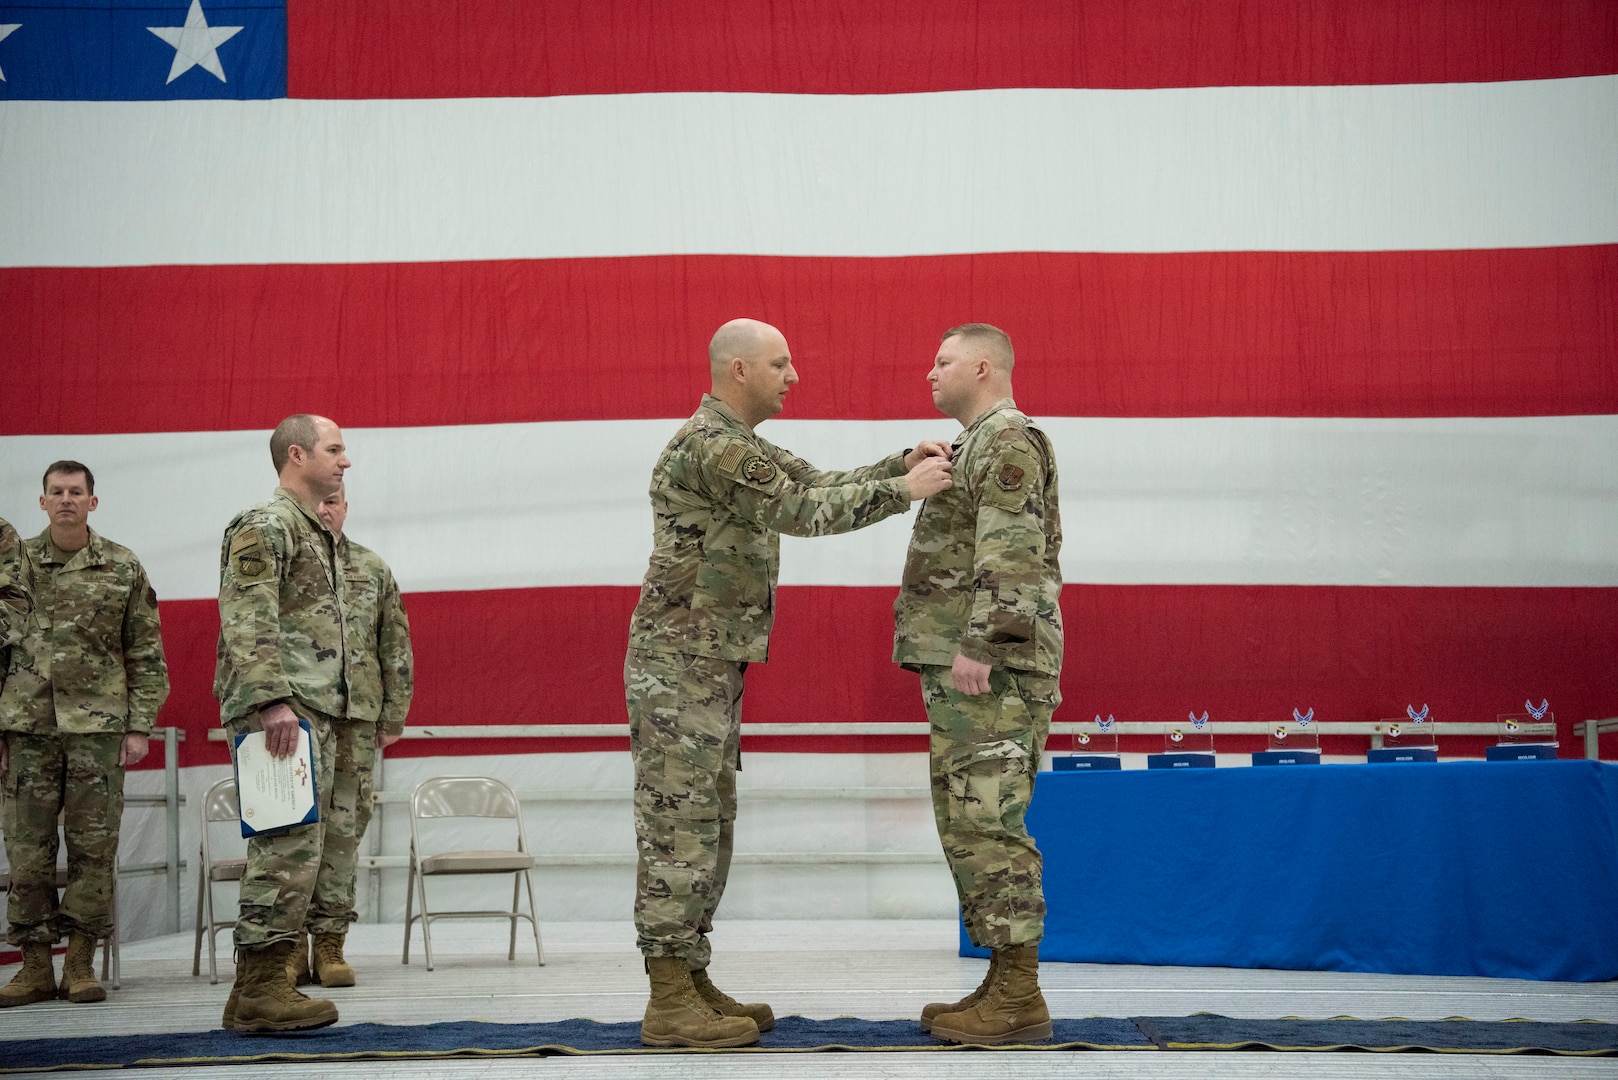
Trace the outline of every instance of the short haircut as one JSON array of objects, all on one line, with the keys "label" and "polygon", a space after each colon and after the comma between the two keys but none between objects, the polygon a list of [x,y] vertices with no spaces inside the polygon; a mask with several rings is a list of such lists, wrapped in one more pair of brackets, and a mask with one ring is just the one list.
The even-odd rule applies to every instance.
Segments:
[{"label": "short haircut", "polygon": [[42,491],[48,491],[49,477],[56,474],[66,475],[77,474],[84,474],[87,493],[93,496],[95,483],[93,474],[87,466],[79,462],[71,460],[59,460],[48,466],[42,478]]},{"label": "short haircut", "polygon": [[762,324],[750,319],[736,319],[728,322],[717,330],[710,341],[709,350],[710,371],[717,376],[729,359],[739,356],[749,356],[758,351],[763,335]]},{"label": "short haircut", "polygon": [[1010,374],[1014,364],[1014,352],[1010,338],[1005,332],[992,325],[984,323],[968,323],[950,329],[943,334],[942,341],[958,335],[966,341],[982,346],[989,355],[993,365],[1005,374]]},{"label": "short haircut", "polygon": [[317,439],[316,418],[309,414],[294,414],[281,421],[272,434],[269,442],[273,468],[279,474],[287,463],[291,446],[297,446],[312,454]]}]

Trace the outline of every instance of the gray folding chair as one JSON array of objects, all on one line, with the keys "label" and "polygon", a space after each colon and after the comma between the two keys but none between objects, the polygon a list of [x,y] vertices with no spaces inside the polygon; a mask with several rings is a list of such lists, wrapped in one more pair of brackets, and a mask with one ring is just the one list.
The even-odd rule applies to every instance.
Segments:
[{"label": "gray folding chair", "polygon": [[[545,964],[530,873],[535,863],[526,839],[519,802],[511,788],[497,779],[478,777],[440,777],[423,781],[414,791],[410,804],[411,835],[402,963],[408,965],[412,923],[421,920],[427,971],[434,969],[430,924],[442,918],[501,918],[510,920],[509,961],[514,961],[517,921],[527,919],[533,928],[538,964]],[[429,876],[513,874],[513,896],[509,910],[483,910],[429,911],[425,882]],[[515,849],[455,850],[428,854],[423,848],[421,822],[456,818],[509,820],[515,826]],[[519,899],[526,883],[529,912],[520,911]],[[414,915],[412,904],[419,899],[420,915]]]},{"label": "gray folding chair", "polygon": [[193,964],[193,977],[200,975],[200,961],[203,939],[207,938],[210,983],[219,983],[215,936],[221,930],[234,928],[236,919],[220,920],[216,917],[212,885],[217,882],[240,881],[245,871],[246,857],[216,857],[211,840],[212,826],[225,823],[236,825],[238,838],[240,817],[235,777],[229,776],[213,784],[204,795],[201,810],[197,897],[196,930]]}]

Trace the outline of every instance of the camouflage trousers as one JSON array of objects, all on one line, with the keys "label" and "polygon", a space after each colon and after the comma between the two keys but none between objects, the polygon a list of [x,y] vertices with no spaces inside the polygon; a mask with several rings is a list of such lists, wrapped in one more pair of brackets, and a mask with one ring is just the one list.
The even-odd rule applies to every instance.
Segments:
[{"label": "camouflage trousers", "polygon": [[732,855],[736,800],[736,774],[740,768],[740,706],[746,662],[630,649],[624,668],[634,770],[634,805],[638,859],[634,914],[639,949],[647,956],[682,956],[693,971],[707,968],[712,952],[707,935],[726,885]]},{"label": "camouflage trousers", "polygon": [[[240,883],[240,907],[233,939],[239,948],[257,949],[284,940],[300,940],[320,868],[326,824],[331,814],[335,724],[341,721],[300,704],[293,705],[298,716],[310,724],[319,821],[271,835],[255,835],[247,840],[247,865]],[[262,727],[255,714],[251,719],[236,719],[227,724],[233,753],[237,735]]]},{"label": "camouflage trousers", "polygon": [[[124,733],[34,735],[4,732],[11,760],[4,781],[3,831],[11,878],[7,904],[8,940],[11,944],[54,943],[75,930],[101,939],[110,933],[121,819],[124,805],[124,770],[118,763]],[[67,885],[57,902],[58,814],[67,848]]]},{"label": "camouflage trousers", "polygon": [[959,897],[964,925],[973,943],[991,949],[1041,941],[1045,908],[1042,887],[1042,859],[1024,824],[1052,715],[1061,699],[1056,677],[996,668],[991,672],[989,693],[967,697],[954,689],[949,666],[924,666],[921,671],[922,692],[930,723],[930,782],[936,825]]},{"label": "camouflage trousers", "polygon": [[374,767],[376,759],[376,724],[343,720],[334,725],[334,774],[331,786],[332,805],[326,821],[320,865],[305,924],[310,933],[343,935],[358,916],[355,910],[356,870],[360,843],[371,819],[374,805]]}]

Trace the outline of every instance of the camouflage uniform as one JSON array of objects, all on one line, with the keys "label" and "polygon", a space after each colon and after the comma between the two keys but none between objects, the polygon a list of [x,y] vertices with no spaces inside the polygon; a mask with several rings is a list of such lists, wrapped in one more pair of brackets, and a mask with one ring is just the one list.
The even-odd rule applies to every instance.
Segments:
[{"label": "camouflage uniform", "polygon": [[255,949],[284,940],[299,942],[320,865],[327,818],[331,815],[335,745],[334,726],[347,713],[349,665],[344,640],[346,585],[330,531],[290,491],[278,488],[271,502],[238,515],[225,529],[221,552],[220,603],[221,624],[214,689],[233,748],[238,735],[261,728],[259,708],[283,702],[310,725],[320,820],[273,836],[256,835],[248,840],[248,864],[240,885],[240,912],[234,937],[238,946]]},{"label": "camouflage uniform", "polygon": [[[915,524],[896,608],[895,661],[919,673],[931,728],[931,785],[937,828],[955,881],[968,934],[981,947],[998,948],[1040,941],[1044,914],[1040,855],[1023,824],[1052,715],[1060,700],[1058,684],[1062,655],[1059,552],[1061,539],[1055,458],[1047,437],[1007,399],[999,400],[954,442],[954,486],[926,500]],[[953,688],[950,668],[957,654],[992,666],[989,694],[966,697]]]},{"label": "camouflage uniform", "polygon": [[635,913],[639,948],[648,956],[683,956],[695,971],[706,967],[710,954],[707,933],[724,890],[731,857],[743,674],[748,663],[767,659],[779,559],[779,534],[814,536],[852,531],[908,509],[909,499],[902,453],[852,472],[824,472],[761,439],[721,400],[705,394],[699,409],[666,446],[654,469],[650,491],[654,520],[654,548],[631,626],[624,676],[635,772],[635,808],[639,862]]},{"label": "camouflage uniform", "polygon": [[347,714],[335,727],[335,757],[331,811],[326,823],[320,868],[305,923],[311,933],[344,935],[356,916],[354,905],[358,848],[373,813],[376,748],[379,734],[397,735],[403,730],[413,691],[413,661],[408,622],[397,584],[387,564],[369,549],[344,537],[338,541],[337,552],[345,583],[349,697]]},{"label": "camouflage uniform", "polygon": [[[33,598],[33,612],[12,649],[0,702],[0,726],[10,750],[3,826],[13,882],[8,899],[8,940],[14,944],[53,942],[75,930],[98,939],[110,933],[125,772],[118,762],[125,733],[150,731],[169,689],[155,594],[135,554],[90,530],[88,545],[76,552],[57,552],[48,530],[23,544],[20,582]],[[58,905],[56,890],[59,812],[68,851],[68,884]]]},{"label": "camouflage uniform", "polygon": [[0,689],[4,684],[5,672],[9,662],[9,647],[21,636],[31,609],[31,601],[22,583],[22,543],[15,529],[0,517]]}]

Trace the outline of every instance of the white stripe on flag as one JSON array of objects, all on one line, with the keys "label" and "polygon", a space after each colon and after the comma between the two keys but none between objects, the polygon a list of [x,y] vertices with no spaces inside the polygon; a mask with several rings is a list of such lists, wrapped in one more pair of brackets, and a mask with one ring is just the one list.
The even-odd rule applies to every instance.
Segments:
[{"label": "white stripe on flag", "polygon": [[[1459,419],[1042,419],[1058,450],[1065,533],[1063,564],[1068,581],[1104,584],[1286,584],[1456,586],[1618,586],[1610,539],[1618,533],[1618,416]],[[651,527],[646,491],[652,463],[679,420],[348,430],[352,534],[387,557],[407,591],[640,583],[649,552]],[[84,460],[96,471],[101,502],[91,524],[141,555],[162,598],[200,598],[215,594],[219,535],[232,514],[267,497],[273,486],[263,431],[90,436],[21,436],[0,439],[0,513],[30,535],[44,524],[34,505],[41,470],[57,457]],[[784,541],[782,583],[796,585],[895,585],[913,518],[906,515],[846,537]],[[956,426],[939,421],[771,421],[760,433],[824,468],[853,468],[927,436],[951,438]]]},{"label": "white stripe on flag", "polygon": [[108,103],[6,102],[0,122],[0,266],[75,266],[295,262],[323,263],[704,254],[880,256],[1004,251],[1391,250],[1555,246],[1618,241],[1618,76],[1502,83],[1370,86],[1236,87],[1134,91],[1024,89],[881,96],[650,94],[535,99]]}]

